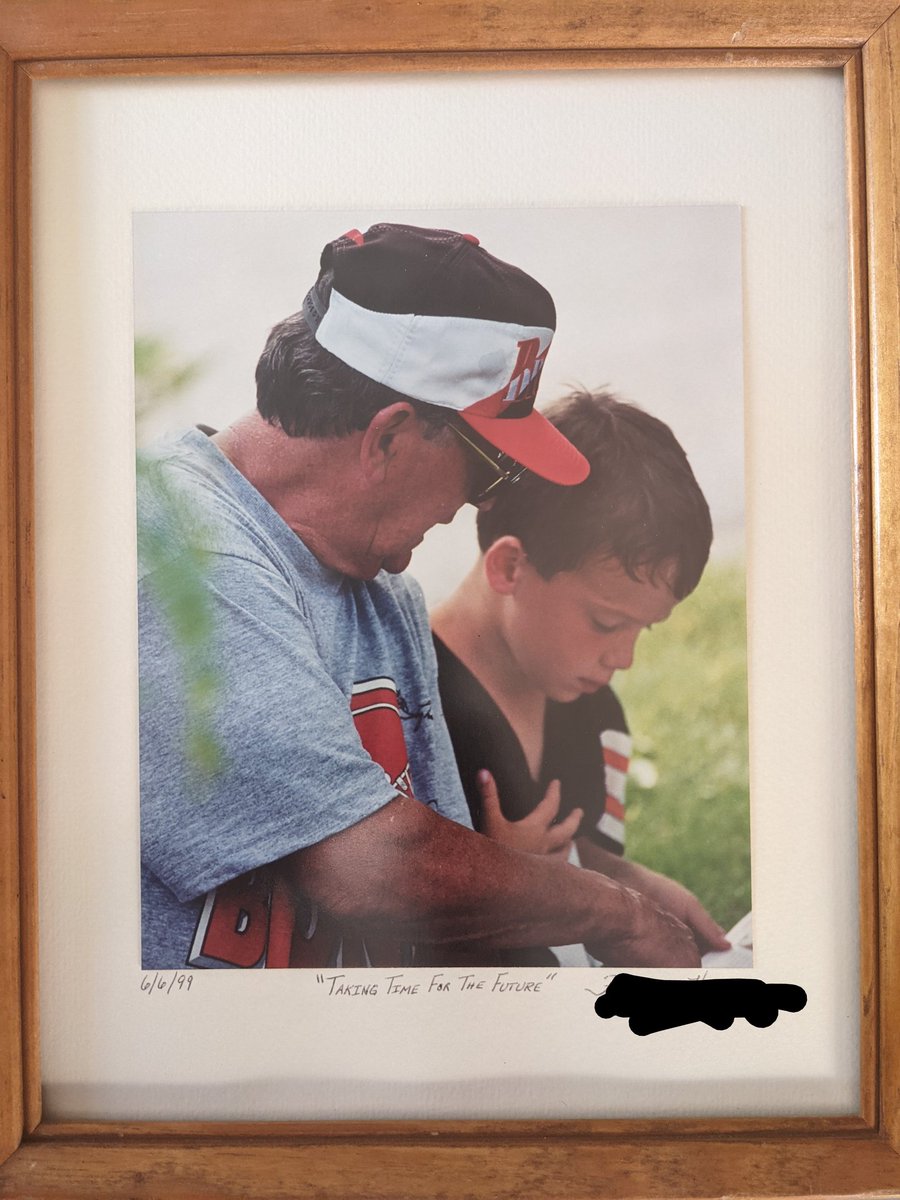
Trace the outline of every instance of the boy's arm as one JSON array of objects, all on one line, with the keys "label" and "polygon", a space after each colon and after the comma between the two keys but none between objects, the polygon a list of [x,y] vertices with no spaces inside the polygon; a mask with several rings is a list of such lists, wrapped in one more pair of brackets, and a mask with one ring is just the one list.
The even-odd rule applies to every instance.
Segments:
[{"label": "boy's arm", "polygon": [[404,940],[438,944],[464,944],[475,949],[512,948],[581,942],[607,964],[617,966],[698,966],[699,954],[693,937],[684,924],[641,894],[593,872],[582,871],[545,856],[527,855],[507,848],[442,817],[415,800],[401,796],[349,828],[285,859],[302,891],[339,920],[353,923],[361,932],[387,932]]},{"label": "boy's arm", "polygon": [[680,883],[631,860],[622,857],[604,849],[587,837],[578,837],[575,842],[582,866],[609,877],[624,886],[639,891],[676,917],[691,929],[702,952],[729,949],[730,945],[725,936],[725,932],[714,920],[693,894]]}]

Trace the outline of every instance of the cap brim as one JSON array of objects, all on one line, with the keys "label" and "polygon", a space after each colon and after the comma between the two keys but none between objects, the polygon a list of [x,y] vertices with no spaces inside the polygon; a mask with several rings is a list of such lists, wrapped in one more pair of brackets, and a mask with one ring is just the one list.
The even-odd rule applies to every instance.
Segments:
[{"label": "cap brim", "polygon": [[526,417],[506,419],[473,415],[464,411],[458,414],[481,437],[540,477],[561,485],[575,485],[584,481],[590,473],[590,466],[586,458],[537,410],[533,410]]}]

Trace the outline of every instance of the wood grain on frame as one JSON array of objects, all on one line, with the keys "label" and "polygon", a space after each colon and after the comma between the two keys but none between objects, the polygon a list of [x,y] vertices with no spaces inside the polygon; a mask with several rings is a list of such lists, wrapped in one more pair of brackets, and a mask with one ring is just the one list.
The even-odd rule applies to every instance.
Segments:
[{"label": "wood grain on frame", "polygon": [[709,1136],[679,1140],[674,1122],[659,1122],[659,1135],[642,1139],[599,1139],[583,1134],[518,1136],[499,1127],[486,1135],[443,1134],[436,1123],[431,1131],[402,1136],[395,1131],[368,1136],[363,1125],[352,1139],[337,1139],[308,1131],[283,1139],[229,1137],[224,1126],[218,1138],[169,1137],[155,1142],[111,1136],[67,1142],[26,1144],[0,1175],[0,1196],[18,1200],[115,1200],[149,1198],[171,1200],[293,1200],[314,1195],[317,1200],[535,1200],[672,1200],[699,1197],[826,1197],[868,1194],[897,1200],[898,1159],[887,1144],[873,1140],[803,1139]]},{"label": "wood grain on frame", "polygon": [[851,374],[853,394],[852,445],[854,465],[852,516],[853,522],[854,618],[855,628],[857,793],[860,873],[860,1111],[870,1125],[877,1123],[878,1101],[877,924],[878,905],[877,878],[866,867],[877,857],[877,780],[875,734],[875,664],[872,571],[872,445],[871,440],[867,222],[862,55],[858,52],[848,64],[845,73],[845,136],[848,170],[848,218],[850,234],[849,278],[851,323]]},{"label": "wood grain on frame", "polygon": [[[23,1093],[20,958],[19,866],[18,683],[17,557],[18,541],[16,489],[15,349],[14,284],[16,276],[13,213],[13,125],[7,120],[0,131],[3,183],[0,223],[0,385],[2,389],[0,443],[0,556],[0,1158],[12,1153],[22,1136]],[[7,55],[0,53],[0,82],[3,110],[11,114],[13,108],[14,72]]]},{"label": "wood grain on frame", "polygon": [[[513,50],[503,51],[489,50],[392,54],[374,53],[335,54],[319,53],[266,56],[265,74],[295,73],[312,74],[351,71],[355,73],[417,73],[479,71],[522,71],[554,69],[571,71],[652,69],[813,68],[843,67],[859,50],[854,47],[822,47],[817,49],[737,48],[614,50],[602,49],[554,51],[551,65],[546,51]],[[59,60],[53,59],[29,62],[25,68],[32,79],[158,76],[179,77],[197,74],[223,76],[257,73],[261,70],[259,57],[218,56],[167,58]]]},{"label": "wood grain on frame", "polygon": [[556,0],[519,0],[503,2],[424,0],[266,0],[254,3],[193,0],[176,3],[145,0],[4,0],[0,17],[0,42],[14,59],[128,57],[335,52],[369,52],[546,49],[705,47],[741,48],[841,46],[858,48],[897,8],[893,0],[756,0],[749,6],[730,0],[662,0],[639,6],[627,0]]},{"label": "wood grain on frame", "polygon": [[29,81],[20,70],[16,81],[14,145],[15,149],[14,208],[17,215],[15,234],[15,361],[17,402],[16,409],[16,462],[18,505],[18,685],[19,732],[18,759],[20,799],[19,810],[22,1016],[23,1114],[25,1132],[31,1132],[41,1117],[38,1000],[37,862],[36,690],[34,554],[34,414],[31,402],[33,373],[31,242],[31,114]]},{"label": "wood grain on frame", "polygon": [[[900,172],[900,20],[894,0],[758,1],[749,9],[714,0],[704,4],[520,0],[518,4],[448,4],[440,0],[275,0],[253,3],[223,0],[5,0],[0,9],[0,77],[3,89],[1,338],[2,434],[0,438],[0,705],[0,1158],[20,1137],[23,1106],[36,1118],[36,1094],[22,1089],[22,1023],[29,1076],[37,1083],[36,1016],[33,986],[20,1007],[17,790],[22,790],[26,981],[34,980],[34,848],[29,841],[34,790],[33,633],[30,616],[30,369],[27,276],[27,115],[22,112],[32,77],[249,70],[355,69],[532,69],[637,66],[819,66],[845,63],[854,309],[856,600],[859,710],[862,943],[861,1109],[857,1118],[746,1121],[397,1123],[257,1126],[120,1124],[38,1127],[0,1171],[0,1196],[387,1196],[672,1197],[900,1194],[900,707],[896,698],[900,677],[900,441],[898,183]],[[22,288],[17,308],[11,289],[17,273]]]},{"label": "wood grain on frame", "polygon": [[882,1118],[892,1144],[900,1149],[900,883],[900,98],[900,12],[886,25],[879,29],[863,50],[870,279],[871,411],[875,498],[873,534],[877,720],[877,762],[880,803],[878,831],[882,906],[880,911]]}]

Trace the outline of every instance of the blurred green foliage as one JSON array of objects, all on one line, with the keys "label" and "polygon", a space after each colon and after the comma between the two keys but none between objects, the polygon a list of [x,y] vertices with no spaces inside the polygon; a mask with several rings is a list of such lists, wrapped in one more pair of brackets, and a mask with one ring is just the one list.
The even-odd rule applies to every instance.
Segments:
[{"label": "blurred green foliage", "polygon": [[[136,469],[139,491],[152,494],[167,513],[166,530],[179,529],[182,552],[173,556],[169,538],[145,522],[138,521],[139,556],[146,569],[148,583],[166,617],[180,660],[185,692],[185,760],[197,783],[207,782],[223,769],[225,756],[214,729],[215,705],[220,692],[219,674],[213,660],[213,620],[206,587],[206,562],[196,543],[202,540],[202,531],[197,528],[196,517],[182,498],[166,485],[164,478],[144,452],[137,450]],[[142,421],[185,391],[202,372],[202,363],[178,359],[162,338],[137,335],[134,342],[135,420],[139,435]]]},{"label": "blurred green foliage", "polygon": [[[140,554],[148,569],[147,582],[168,622],[172,640],[178,651],[184,690],[185,725],[183,730],[185,762],[193,775],[195,785],[210,780],[225,768],[225,755],[214,728],[216,705],[221,692],[220,674],[213,658],[214,623],[206,586],[207,566],[204,553],[185,536],[181,539],[184,550],[173,558],[168,539],[145,525],[139,527]],[[144,478],[144,486],[153,488],[169,511],[169,528],[187,528],[188,510],[183,500],[165,487],[159,473],[139,453],[137,463],[138,476]]]},{"label": "blurred green foliage", "polygon": [[624,706],[634,740],[634,759],[628,782],[626,812],[626,849],[628,856],[686,884],[727,930],[751,907],[747,703],[745,571],[742,562],[711,562],[695,592],[680,604],[666,623],[641,635],[632,669],[616,678],[614,686]]},{"label": "blurred green foliage", "polygon": [[134,342],[135,405],[135,419],[138,430],[147,416],[183,393],[202,372],[202,364],[195,360],[179,360],[163,338],[146,335],[136,335]]}]

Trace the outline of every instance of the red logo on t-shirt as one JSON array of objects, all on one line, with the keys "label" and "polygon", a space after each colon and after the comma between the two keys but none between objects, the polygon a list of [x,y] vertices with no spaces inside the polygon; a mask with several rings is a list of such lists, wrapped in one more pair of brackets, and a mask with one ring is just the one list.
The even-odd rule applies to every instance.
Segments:
[{"label": "red logo on t-shirt", "polygon": [[[380,939],[377,947],[371,939],[347,933],[300,896],[276,867],[267,867],[236,878],[207,893],[187,962],[194,967],[287,967],[403,965],[403,947]],[[408,753],[404,736],[396,687],[392,679],[382,677],[354,684],[349,705],[363,748],[385,771],[397,792],[413,797]]]},{"label": "red logo on t-shirt", "polygon": [[384,769],[394,787],[402,794],[413,797],[408,754],[402,726],[397,692],[393,679],[379,678],[354,684],[350,703],[351,711],[362,744],[372,759]]}]

